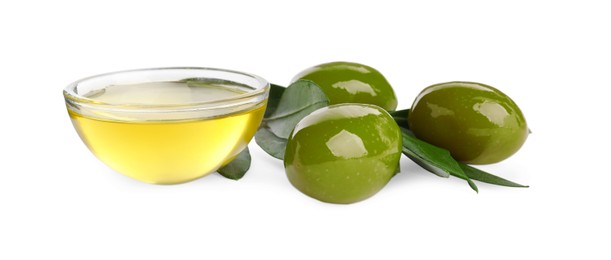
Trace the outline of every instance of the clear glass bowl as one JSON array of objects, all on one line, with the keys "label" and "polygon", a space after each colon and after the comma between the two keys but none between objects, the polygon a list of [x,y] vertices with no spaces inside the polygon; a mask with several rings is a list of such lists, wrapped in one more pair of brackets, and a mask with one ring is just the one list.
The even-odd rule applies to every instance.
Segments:
[{"label": "clear glass bowl", "polygon": [[199,178],[215,171],[233,159],[252,139],[263,117],[270,87],[266,79],[250,74],[222,69],[181,67],[145,69],[116,72],[89,77],[70,84],[63,91],[68,112],[77,133],[90,150],[103,162],[114,170],[137,180],[158,184],[173,184],[186,182]]}]

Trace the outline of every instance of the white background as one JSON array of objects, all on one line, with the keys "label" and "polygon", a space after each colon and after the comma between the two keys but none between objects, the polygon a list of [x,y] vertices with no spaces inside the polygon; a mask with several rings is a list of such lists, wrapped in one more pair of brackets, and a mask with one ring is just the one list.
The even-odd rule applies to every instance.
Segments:
[{"label": "white background", "polygon": [[[221,259],[225,258],[306,259],[522,259],[610,259],[610,192],[608,104],[611,64],[611,9],[601,1],[275,1],[168,1],[162,4],[154,1],[1,1],[0,6],[0,102],[2,121],[0,129],[0,259]],[[399,99],[399,109],[408,108],[419,91],[430,84],[455,80],[479,81],[501,89],[519,103],[533,132],[521,150],[507,161],[482,168],[515,181],[531,185],[528,189],[503,188],[480,183],[480,194],[471,191],[465,182],[456,178],[442,179],[424,171],[403,157],[401,173],[373,198],[353,205],[327,205],[304,196],[289,184],[280,162],[266,155],[253,142],[250,146],[253,158],[252,170],[240,181],[227,180],[215,174],[187,184],[168,186],[143,184],[111,171],[90,153],[77,136],[66,113],[61,92],[66,85],[85,76],[125,69],[170,66],[200,66],[225,68],[257,74],[277,84],[287,84],[294,75],[309,66],[337,60],[357,61],[379,69],[394,87]]]}]

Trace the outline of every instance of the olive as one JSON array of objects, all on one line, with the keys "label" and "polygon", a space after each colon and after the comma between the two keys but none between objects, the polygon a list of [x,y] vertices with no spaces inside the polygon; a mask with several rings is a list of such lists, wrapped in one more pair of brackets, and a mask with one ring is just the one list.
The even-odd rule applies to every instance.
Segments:
[{"label": "olive", "polygon": [[394,174],[400,159],[402,148],[401,130],[391,116],[383,109],[377,106],[368,104],[338,104],[318,109],[302,119],[297,125],[289,137],[285,153],[284,164],[287,176],[291,184],[304,194],[324,202],[343,204],[358,202],[372,196],[385,186]]},{"label": "olive", "polygon": [[292,82],[302,79],[310,80],[317,84],[329,98],[330,104],[351,103],[373,104],[381,107],[389,111],[395,110],[397,106],[397,98],[391,86],[382,74],[375,69],[371,67],[361,64],[349,62],[332,62],[315,66],[302,71],[293,78]]},{"label": "olive", "polygon": [[426,88],[418,95],[413,104],[408,119],[408,125],[417,137],[434,145],[447,149],[456,160],[472,164],[489,164],[499,162],[509,157],[519,150],[528,136],[528,129],[525,118],[516,103],[504,93],[493,87],[479,83],[471,82],[448,82],[430,86]]}]

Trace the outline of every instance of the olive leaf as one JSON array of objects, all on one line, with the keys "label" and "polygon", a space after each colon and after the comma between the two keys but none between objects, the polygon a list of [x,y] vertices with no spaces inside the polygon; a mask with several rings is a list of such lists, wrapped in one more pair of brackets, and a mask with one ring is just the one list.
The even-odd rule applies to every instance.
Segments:
[{"label": "olive leaf", "polygon": [[529,186],[516,183],[494,175],[470,166],[463,163],[458,163],[468,177],[472,179],[491,184],[510,187],[515,187],[528,188]]},{"label": "olive leaf", "polygon": [[408,122],[408,118],[410,111],[410,109],[404,109],[406,110],[389,111],[389,113],[398,125],[403,128],[409,129]]},{"label": "olive leaf", "polygon": [[276,111],[277,107],[282,95],[286,89],[285,87],[274,84],[270,84],[270,90],[267,102],[267,105],[264,117],[268,117]]},{"label": "olive leaf", "polygon": [[413,133],[409,130],[401,127],[403,140],[403,154],[404,154],[413,161],[428,171],[441,177],[448,177],[451,175],[466,180],[471,188],[478,193],[478,188],[465,173],[456,160],[452,158],[451,154],[446,150],[425,142],[415,137]]},{"label": "olive leaf", "polygon": [[[277,136],[265,127],[261,126],[255,135],[255,141],[262,149],[273,157],[282,160],[284,156],[287,139],[284,139]],[[282,86],[274,84],[270,84],[270,90],[268,98],[267,105],[265,113],[264,118],[267,118],[275,112],[277,108],[281,98],[286,88]]]},{"label": "olive leaf", "polygon": [[298,80],[290,85],[284,92],[278,103],[277,107],[273,113],[263,119],[263,123],[268,127],[270,131],[279,137],[287,139],[294,128],[301,119],[317,109],[328,106],[329,102],[325,94],[314,82],[307,80]]},{"label": "olive leaf", "polygon": [[291,84],[287,89],[277,85],[273,85],[270,93],[270,97],[274,97],[273,101],[268,101],[268,105],[267,109],[272,112],[266,114],[258,131],[255,136],[255,141],[265,152],[278,159],[284,159],[284,154],[289,135],[301,119],[318,109],[327,106],[329,102],[323,91],[313,82],[306,80],[299,80]]},{"label": "olive leaf", "polygon": [[[478,191],[476,186],[471,180],[475,180],[491,184],[502,186],[528,188],[529,186],[516,183],[457,161],[451,157],[450,153],[446,150],[427,143],[415,137],[413,133],[407,129],[402,128],[403,140],[403,152],[406,156],[425,169],[441,177],[448,177],[448,174],[466,180],[473,190]],[[461,171],[457,170],[456,166],[460,167]]]},{"label": "olive leaf", "polygon": [[230,162],[226,165],[219,169],[217,172],[228,179],[237,180],[241,179],[243,177],[250,167],[251,162],[251,158],[250,153],[248,147],[246,147]]},{"label": "olive leaf", "polygon": [[277,136],[265,127],[261,127],[255,135],[255,142],[267,153],[273,157],[282,160],[284,159],[285,151],[288,140]]}]

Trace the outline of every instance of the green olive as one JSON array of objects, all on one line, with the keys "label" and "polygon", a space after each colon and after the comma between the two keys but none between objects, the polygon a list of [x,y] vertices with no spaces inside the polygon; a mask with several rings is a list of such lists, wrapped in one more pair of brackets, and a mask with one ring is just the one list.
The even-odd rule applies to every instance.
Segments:
[{"label": "green olive", "polygon": [[401,131],[391,116],[383,109],[375,105],[363,104],[339,104],[319,109],[302,119],[297,125],[289,137],[286,149],[284,163],[288,178],[292,185],[306,195],[324,202],[346,204],[360,201],[372,196],[385,186],[394,174],[400,158],[402,149]]},{"label": "green olive", "polygon": [[395,110],[397,106],[397,99],[391,86],[382,74],[373,68],[362,64],[347,62],[332,62],[318,65],[307,69],[301,72],[293,78],[293,82],[302,79],[310,80],[320,86],[320,87],[330,100],[330,104],[349,103],[354,103],[373,104],[381,107],[389,111]]},{"label": "green olive", "polygon": [[528,128],[524,117],[518,106],[506,95],[493,87],[478,83],[470,82],[448,82],[430,86],[423,90],[414,101],[408,119],[408,124],[410,128],[418,138],[448,150],[456,160],[472,164],[489,164],[501,161],[509,157],[519,150],[528,136]]}]

